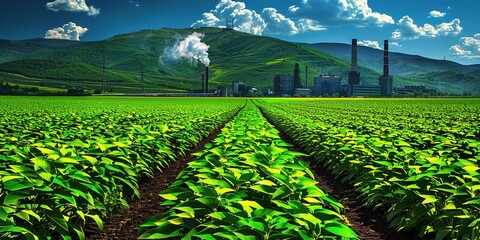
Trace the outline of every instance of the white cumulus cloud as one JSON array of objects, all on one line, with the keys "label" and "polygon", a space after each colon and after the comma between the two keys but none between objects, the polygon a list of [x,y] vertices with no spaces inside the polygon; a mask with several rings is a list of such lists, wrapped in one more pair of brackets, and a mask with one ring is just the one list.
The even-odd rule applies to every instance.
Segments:
[{"label": "white cumulus cloud", "polygon": [[326,30],[326,28],[319,24],[317,21],[309,19],[299,19],[297,22],[297,26],[301,32],[315,31]]},{"label": "white cumulus cloud", "polygon": [[300,8],[295,5],[293,5],[288,8],[290,12],[294,13],[300,9]]},{"label": "white cumulus cloud", "polygon": [[[243,2],[231,0],[220,0],[215,8],[203,14],[202,18],[194,23],[193,23],[191,27],[225,27],[226,19],[235,19],[234,25],[236,30],[257,35],[268,34],[277,34],[294,35],[301,32],[324,30],[315,20],[300,19],[296,21],[277,11],[277,9],[271,7],[265,8],[260,12],[254,10],[248,9],[245,3]],[[289,12],[295,11],[295,7],[290,7]]]},{"label": "white cumulus cloud", "polygon": [[128,2],[136,7],[140,7],[140,2],[136,1],[130,1]]},{"label": "white cumulus cloud", "polygon": [[277,12],[278,11],[274,8],[264,8],[262,12],[262,16],[266,24],[265,31],[266,33],[275,34],[286,34],[293,35],[299,33],[299,30],[294,22],[283,15]]},{"label": "white cumulus cloud", "polygon": [[450,35],[455,36],[459,34],[463,29],[460,24],[460,19],[455,19],[450,22],[446,23],[442,23],[436,26],[427,23],[422,26],[418,26],[418,25],[414,23],[413,19],[408,16],[404,16],[397,23],[398,27],[392,34],[392,38],[396,40],[408,40],[417,39],[420,37],[428,37],[432,38],[440,36],[448,36]]},{"label": "white cumulus cloud", "polygon": [[298,4],[289,6],[287,14],[281,13],[276,8],[264,8],[261,13],[254,10],[248,9],[244,2],[232,0],[220,0],[215,8],[203,14],[202,18],[191,25],[191,27],[225,27],[226,18],[235,19],[235,30],[259,35],[266,34],[283,34],[292,35],[305,32],[325,30],[329,26],[347,24],[353,24],[357,26],[382,26],[395,23],[392,17],[386,14],[377,12],[371,9],[368,4],[368,0],[297,0]]},{"label": "white cumulus cloud", "polygon": [[446,14],[445,12],[441,12],[436,10],[434,10],[430,12],[429,17],[438,18],[444,17]]},{"label": "white cumulus cloud", "polygon": [[[215,16],[216,15],[210,12],[211,13],[203,13],[203,18],[195,22],[192,26],[193,27],[199,26],[208,27],[219,27],[221,22],[220,19]],[[225,20],[224,21],[225,23]]]},{"label": "white cumulus cloud", "polygon": [[57,39],[72,40],[79,41],[81,36],[83,36],[88,30],[89,29],[78,26],[74,23],[72,22],[68,22],[70,23],[65,24],[61,27],[54,28],[47,31],[44,38],[47,39]]},{"label": "white cumulus cloud", "polygon": [[390,24],[394,24],[394,21],[392,17],[386,14],[382,14],[374,11],[368,6],[368,0],[339,0],[340,5],[342,10],[340,15],[345,17],[347,19],[356,20],[360,20],[365,22],[369,24],[379,25]]},{"label": "white cumulus cloud", "polygon": [[364,41],[358,41],[358,45],[363,46],[370,47],[376,49],[381,49],[380,45],[379,45],[378,41],[366,40],[362,40]]},{"label": "white cumulus cloud", "polygon": [[476,33],[473,37],[462,37],[461,40],[461,44],[459,45],[454,45],[449,49],[450,51],[450,55],[456,56],[464,58],[480,58],[480,33]]},{"label": "white cumulus cloud", "polygon": [[221,0],[214,9],[207,13],[203,13],[203,18],[195,22],[191,27],[201,27],[205,26],[212,27],[225,27],[225,23],[227,18],[231,19],[235,19],[235,29],[239,31],[245,32],[257,35],[262,35],[266,25],[265,21],[260,14],[253,10],[247,9],[245,3],[231,0]]},{"label": "white cumulus cloud", "polygon": [[55,0],[52,2],[47,2],[46,4],[46,8],[55,12],[59,11],[80,12],[86,12],[90,16],[95,16],[99,14],[100,14],[100,9],[97,8],[93,6],[88,6],[85,1],[86,0]]},{"label": "white cumulus cloud", "polygon": [[396,47],[402,47],[402,45],[397,42],[389,42],[390,45]]},{"label": "white cumulus cloud", "polygon": [[395,22],[392,17],[387,14],[376,12],[368,6],[368,0],[302,0],[300,5],[294,5],[290,6],[289,10],[295,18],[300,18],[314,20],[325,26],[338,25],[349,23],[359,26],[382,26],[386,24],[394,24]]}]

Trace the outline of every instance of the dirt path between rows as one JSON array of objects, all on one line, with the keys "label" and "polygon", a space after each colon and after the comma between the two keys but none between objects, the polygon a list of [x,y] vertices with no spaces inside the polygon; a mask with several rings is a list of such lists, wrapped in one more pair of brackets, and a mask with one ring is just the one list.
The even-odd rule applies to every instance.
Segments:
[{"label": "dirt path between rows", "polygon": [[[384,212],[380,211],[372,211],[372,209],[365,207],[358,197],[359,193],[356,192],[354,187],[350,184],[345,184],[336,179],[334,175],[321,165],[317,163],[313,157],[305,157],[301,159],[310,163],[310,169],[314,175],[318,187],[326,192],[344,206],[344,216],[346,216],[350,224],[350,227],[356,232],[360,239],[369,240],[411,240],[416,239],[416,233],[412,231],[398,232],[388,227],[389,225],[383,217]],[[280,131],[280,136],[282,140],[294,146],[289,150],[307,153],[302,150],[296,142],[285,133],[276,128]],[[260,109],[263,115],[271,124],[275,126],[272,121],[265,116],[262,109]]]},{"label": "dirt path between rows", "polygon": [[130,207],[127,211],[116,216],[110,219],[105,220],[103,231],[99,230],[95,223],[90,222],[84,227],[86,239],[105,240],[118,240],[137,239],[141,235],[137,233],[138,227],[149,218],[161,214],[172,206],[159,206],[164,200],[158,195],[175,181],[178,174],[187,167],[188,162],[192,160],[191,154],[205,149],[205,144],[215,139],[221,133],[221,129],[239,113],[244,108],[242,107],[230,118],[226,121],[207,137],[201,141],[198,145],[182,156],[177,157],[177,161],[173,163],[163,172],[159,172],[155,173],[154,178],[139,182],[139,191],[142,198],[136,199],[129,203]]}]

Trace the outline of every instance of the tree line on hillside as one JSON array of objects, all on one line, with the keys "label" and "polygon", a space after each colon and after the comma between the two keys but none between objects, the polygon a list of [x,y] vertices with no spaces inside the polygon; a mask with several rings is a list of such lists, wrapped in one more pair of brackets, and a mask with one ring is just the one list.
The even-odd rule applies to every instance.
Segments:
[{"label": "tree line on hillside", "polygon": [[6,81],[0,80],[0,95],[62,95],[75,96],[79,96],[92,95],[83,89],[75,88],[71,88],[64,92],[59,91],[57,92],[51,92],[43,91],[38,87],[34,86],[28,87],[20,87],[18,84],[14,85]]}]

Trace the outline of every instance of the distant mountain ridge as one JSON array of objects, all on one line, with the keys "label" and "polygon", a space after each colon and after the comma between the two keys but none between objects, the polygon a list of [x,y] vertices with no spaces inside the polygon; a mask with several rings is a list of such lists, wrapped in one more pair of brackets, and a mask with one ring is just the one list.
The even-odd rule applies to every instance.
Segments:
[{"label": "distant mountain ridge", "polygon": [[[401,79],[405,79],[413,85],[425,85],[444,92],[451,92],[450,88],[460,89],[471,92],[480,93],[480,64],[470,65],[463,65],[453,61],[432,59],[420,56],[389,51],[390,65],[390,74]],[[383,50],[376,49],[364,46],[358,46],[358,64],[380,71],[383,69]],[[302,45],[333,55],[348,61],[351,61],[351,45],[340,43],[316,43],[312,44],[302,43]],[[458,86],[464,86],[463,88]]]},{"label": "distant mountain ridge", "polygon": [[[302,83],[304,83],[304,66],[309,65],[308,85],[313,86],[313,77],[323,73],[331,73],[343,77],[343,83],[346,83],[346,77],[350,68],[350,45],[333,43],[311,44],[299,44],[268,37],[252,35],[228,29],[202,28],[198,29],[173,29],[145,30],[133,33],[118,35],[102,41],[81,42],[47,39],[33,39],[16,41],[0,40],[0,79],[21,84],[43,84],[49,87],[78,87],[93,90],[102,87],[103,64],[105,59],[107,85],[115,92],[139,92],[141,87],[145,87],[145,91],[160,92],[185,92],[200,88],[201,76],[204,72],[203,65],[192,66],[191,61],[187,59],[175,62],[162,63],[159,58],[167,48],[173,46],[176,41],[196,31],[205,34],[203,41],[210,45],[209,54],[211,61],[211,90],[221,85],[231,86],[232,81],[240,81],[260,89],[264,87],[273,87],[273,79],[276,74],[293,74],[294,63],[300,63],[302,71]],[[454,92],[461,93],[465,91],[480,93],[480,65],[462,65],[453,62],[428,59],[422,57],[391,52],[391,67],[395,88],[407,85],[425,85],[444,92]],[[363,84],[378,84],[378,77],[381,73],[382,61],[382,51],[359,46],[359,67]],[[143,68],[145,81],[141,82],[141,72]]]}]

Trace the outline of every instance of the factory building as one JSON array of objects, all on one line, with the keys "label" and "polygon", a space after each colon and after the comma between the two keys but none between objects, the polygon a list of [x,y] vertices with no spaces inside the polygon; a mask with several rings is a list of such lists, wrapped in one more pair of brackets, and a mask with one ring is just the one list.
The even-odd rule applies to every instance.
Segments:
[{"label": "factory building", "polygon": [[340,78],[334,75],[322,75],[314,79],[314,83],[313,94],[315,96],[322,96],[326,94],[331,96],[331,95],[340,93],[341,82]]},{"label": "factory building", "polygon": [[294,95],[294,78],[290,75],[275,75],[274,82],[274,95],[277,96],[290,96]]},{"label": "factory building", "polygon": [[272,92],[270,88],[266,87],[267,88],[263,88],[262,91],[263,96],[268,96],[272,95]]},{"label": "factory building", "polygon": [[244,86],[244,83],[242,82],[236,81],[232,83],[232,91],[233,93],[237,93],[241,92],[242,86]]},{"label": "factory building", "polygon": [[434,93],[437,91],[433,89],[429,89],[424,86],[406,86],[402,88],[397,88],[396,91],[399,94],[406,94],[418,92],[427,93]]},{"label": "factory building", "polygon": [[384,61],[383,76],[380,76],[379,80],[380,90],[380,96],[383,97],[391,97],[393,94],[393,79],[394,78],[389,75],[389,63],[388,44],[388,40],[384,40]]},{"label": "factory building", "polygon": [[379,77],[379,85],[360,85],[360,73],[358,72],[357,63],[358,59],[357,52],[357,39],[352,39],[352,60],[351,71],[349,72],[348,85],[342,85],[340,92],[342,96],[372,96],[391,97],[393,94],[393,78],[389,74],[389,65],[388,44],[388,40],[384,40],[384,54],[383,75]]},{"label": "factory building", "polygon": [[311,91],[309,88],[296,88],[295,91],[295,95],[304,96],[309,96]]},{"label": "factory building", "polygon": [[[342,85],[340,94],[343,96],[356,97],[362,96],[364,97],[375,96],[379,96],[380,92],[380,86],[376,85]],[[348,96],[347,93],[352,93]]]},{"label": "factory building", "polygon": [[[275,75],[274,80],[274,93],[273,91],[274,96],[282,96],[305,95],[310,95],[311,90],[301,85],[300,70],[299,64],[295,63],[293,74],[293,78],[291,75]],[[306,67],[306,71],[305,73],[307,78],[308,67]]]},{"label": "factory building", "polygon": [[226,86],[219,86],[218,85],[217,90],[216,92],[217,96],[222,97],[228,97],[228,87]]}]

